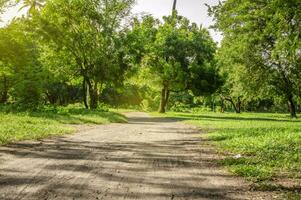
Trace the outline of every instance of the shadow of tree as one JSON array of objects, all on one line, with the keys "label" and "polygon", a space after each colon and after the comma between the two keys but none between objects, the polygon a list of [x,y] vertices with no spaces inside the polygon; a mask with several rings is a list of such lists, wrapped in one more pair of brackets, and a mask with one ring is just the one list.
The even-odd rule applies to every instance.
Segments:
[{"label": "shadow of tree", "polygon": [[[1,199],[115,199],[219,199],[229,200],[246,198],[232,197],[248,190],[244,187],[233,183],[235,177],[221,172],[216,164],[219,159],[212,148],[200,142],[200,138],[193,135],[199,131],[188,132],[184,129],[162,127],[156,134],[163,134],[167,131],[187,135],[186,139],[162,140],[145,142],[139,141],[115,141],[109,142],[77,140],[70,137],[64,137],[53,139],[47,139],[40,142],[21,142],[0,148],[0,163],[10,162],[2,158],[13,158],[18,166],[7,165],[12,169],[0,167],[0,185]],[[174,119],[158,118],[131,118],[128,125],[147,124],[151,127],[153,123],[175,123]]]},{"label": "shadow of tree", "polygon": [[293,120],[280,118],[280,119],[275,118],[277,117],[272,118],[266,117],[265,118],[261,117],[248,117],[240,116],[238,115],[237,117],[229,116],[214,116],[206,115],[200,114],[202,115],[184,114],[177,114],[178,117],[173,119],[184,120],[189,120],[189,119],[193,120],[198,120],[202,119],[209,120],[229,120],[234,121],[232,120],[239,121],[261,121],[280,122],[290,122],[295,123],[295,121]]}]

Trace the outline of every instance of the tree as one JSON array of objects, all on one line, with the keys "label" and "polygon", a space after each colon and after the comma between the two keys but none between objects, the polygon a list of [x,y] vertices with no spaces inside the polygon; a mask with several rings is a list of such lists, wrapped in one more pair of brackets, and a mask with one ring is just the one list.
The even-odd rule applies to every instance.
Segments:
[{"label": "tree", "polygon": [[[290,108],[291,117],[296,117],[296,109],[295,102],[297,87],[296,81],[300,80],[301,40],[300,29],[301,17],[300,12],[301,6],[301,2],[296,0],[291,1],[279,0],[266,1],[252,0],[243,1],[235,0],[229,0],[210,8],[209,10],[216,20],[215,28],[216,28],[224,33],[224,42],[222,46],[223,50],[228,52],[228,56],[232,58],[239,66],[244,66],[250,81],[257,84],[258,88],[252,88],[255,91],[260,88],[270,91],[269,93],[273,93],[278,95],[287,100]],[[234,45],[240,50],[232,52],[226,49],[233,49]]]},{"label": "tree", "polygon": [[35,14],[40,11],[45,4],[46,0],[18,0],[15,2],[19,3],[21,2],[23,4],[21,8],[20,7],[20,11],[22,9],[28,9],[27,14],[29,16],[31,16]]},{"label": "tree", "polygon": [[142,57],[141,62],[145,73],[152,82],[154,84],[161,89],[161,101],[159,109],[159,113],[164,113],[168,103],[170,92],[178,92],[191,89],[195,92],[199,92],[203,90],[209,89],[209,80],[214,80],[215,73],[211,64],[216,47],[207,30],[190,23],[189,20],[181,16],[177,16],[175,11],[173,16],[164,17],[164,23],[162,24],[155,20],[149,17],[144,18],[143,22],[134,25],[133,31],[137,36],[142,44]]},{"label": "tree", "polygon": [[[120,34],[122,31],[121,22],[125,17],[129,15],[130,10],[133,0],[102,0],[98,1],[88,0],[76,0],[72,1],[58,0],[50,0],[36,19],[39,23],[42,31],[46,40],[50,39],[56,46],[57,50],[66,51],[69,56],[76,64],[76,73],[83,78],[83,91],[87,91],[83,97],[86,107],[93,109],[97,108],[99,94],[104,88],[105,84],[122,78],[122,74],[127,70],[126,66],[119,63],[125,60],[124,55],[119,49],[121,41]],[[87,103],[87,95],[89,99],[89,103]]]},{"label": "tree", "polygon": [[46,101],[54,105],[65,105],[76,102],[77,100],[81,101],[83,92],[82,87],[81,78],[75,75],[75,70],[77,67],[76,62],[72,59],[70,59],[70,56],[67,51],[59,50],[61,51],[56,51],[55,45],[51,43],[47,43],[41,42],[40,47],[41,51],[39,59],[42,64],[45,71],[47,75],[45,78],[45,92]]},{"label": "tree", "polygon": [[178,0],[174,0],[173,5],[172,12],[175,11],[176,11],[177,1]]},{"label": "tree", "polygon": [[244,104],[246,104],[251,101],[266,94],[262,86],[258,84],[260,81],[255,80],[252,74],[239,60],[241,52],[241,46],[238,45],[240,44],[234,45],[231,40],[228,41],[225,37],[222,44],[217,53],[216,56],[217,63],[221,77],[223,77],[223,85],[218,91],[218,95],[220,96],[221,102],[227,101],[231,104],[234,109],[236,113],[240,113]]},{"label": "tree", "polygon": [[36,108],[41,103],[43,87],[43,79],[44,72],[40,62],[38,61],[39,53],[38,46],[32,36],[32,33],[27,31],[27,21],[24,19],[14,20],[11,24],[4,28],[0,29],[0,81],[1,79],[0,95],[1,103],[7,103],[9,96],[9,92],[12,99],[12,101],[22,108]]}]

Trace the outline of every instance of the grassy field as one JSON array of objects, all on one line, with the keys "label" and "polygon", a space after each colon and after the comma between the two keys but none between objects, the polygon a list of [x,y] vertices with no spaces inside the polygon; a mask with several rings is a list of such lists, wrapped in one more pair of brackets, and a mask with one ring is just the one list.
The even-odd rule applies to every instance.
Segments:
[{"label": "grassy field", "polygon": [[227,157],[220,162],[229,168],[230,171],[238,175],[246,177],[256,183],[261,183],[258,187],[272,187],[271,184],[266,185],[263,183],[278,183],[273,186],[279,188],[282,184],[283,189],[300,190],[301,180],[301,119],[290,119],[288,115],[282,114],[260,114],[256,113],[242,114],[224,113],[226,114],[216,113],[201,113],[197,114],[179,113],[168,113],[167,117],[174,117],[195,125],[199,127],[209,134],[202,135],[215,144],[220,152]]},{"label": "grassy field", "polygon": [[47,137],[56,135],[56,136],[74,132],[75,128],[69,125],[72,124],[104,124],[112,122],[126,122],[126,118],[122,115],[112,112],[104,112],[99,110],[91,111],[85,109],[77,106],[67,107],[47,108],[37,112],[16,112],[8,111],[3,106],[0,110],[0,145],[22,140],[35,139],[39,139]]}]

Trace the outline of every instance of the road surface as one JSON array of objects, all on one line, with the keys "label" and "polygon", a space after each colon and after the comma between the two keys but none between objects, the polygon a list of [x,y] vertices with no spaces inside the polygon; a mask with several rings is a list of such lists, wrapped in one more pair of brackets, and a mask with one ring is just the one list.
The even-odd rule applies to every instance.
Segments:
[{"label": "road surface", "polygon": [[129,123],[125,124],[113,124],[98,126],[74,134],[59,138],[46,139],[38,142],[22,142],[8,146],[0,147],[0,200],[6,200],[10,199],[51,200],[79,199],[84,200],[96,199],[113,200],[127,199],[156,200],[179,200],[210,199],[232,200],[237,199],[273,199],[272,194],[260,192],[249,191],[248,183],[239,178],[234,177],[216,165],[217,156],[213,149],[200,139],[200,130],[175,120],[150,117],[144,113],[128,113]]}]

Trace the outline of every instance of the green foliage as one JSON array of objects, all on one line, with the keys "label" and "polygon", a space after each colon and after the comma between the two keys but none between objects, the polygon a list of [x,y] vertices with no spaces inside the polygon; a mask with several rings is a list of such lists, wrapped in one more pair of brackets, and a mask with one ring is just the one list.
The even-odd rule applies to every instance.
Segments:
[{"label": "green foliage", "polygon": [[191,109],[192,114],[193,113],[208,112],[212,111],[212,108],[204,106],[200,106],[202,107],[195,107]]},{"label": "green foliage", "polygon": [[[160,105],[160,112],[170,109],[179,111],[196,112],[200,108],[223,111],[234,110],[238,113],[244,110],[273,111],[287,111],[287,101],[293,118],[301,104],[300,64],[300,35],[298,30],[300,22],[300,3],[296,1],[273,0],[264,2],[260,1],[250,1],[229,0],[209,8],[209,12],[216,20],[215,28],[223,32],[225,36],[220,48],[214,43],[207,30],[191,22],[174,11],[172,15],[164,17],[162,22],[148,15],[141,18],[129,18],[134,0],[69,0],[0,0],[0,13],[5,7],[20,3],[28,11],[28,15],[14,19],[11,23],[0,29],[0,104],[14,104],[23,109],[36,109],[44,105],[67,105],[82,101],[86,108],[97,109],[99,101],[114,107],[129,107],[152,111]],[[198,97],[203,100],[197,104]]]},{"label": "green foliage", "polygon": [[291,116],[296,117],[295,101],[300,92],[299,84],[301,56],[300,52],[301,44],[301,40],[299,27],[301,20],[300,10],[301,8],[301,2],[296,0],[290,1],[281,0],[261,1],[245,0],[247,1],[229,0],[210,8],[209,10],[216,20],[215,28],[223,32],[225,37],[222,43],[219,59],[228,76],[227,87],[230,94],[239,95],[243,97],[255,97],[261,94],[268,95],[278,96],[289,102],[290,106]]},{"label": "green foliage", "polygon": [[34,109],[38,107],[41,103],[42,102],[43,82],[43,77],[42,72],[38,71],[36,68],[32,67],[29,68],[20,70],[14,80],[15,82],[11,93],[15,100],[17,105],[25,109]]},{"label": "green foliage", "polygon": [[297,193],[299,192],[289,192],[289,193],[285,195],[285,199],[292,200],[300,200],[301,199],[301,195],[299,194]]},{"label": "green foliage", "polygon": [[123,46],[121,20],[129,14],[129,10],[133,2],[132,0],[91,1],[75,0],[77,1],[52,0],[47,2],[40,15],[37,15],[35,19],[40,29],[44,39],[51,42],[51,47],[59,51],[60,55],[68,56],[68,61],[73,63],[74,73],[78,74],[83,80],[84,87],[83,91],[86,91],[83,98],[87,107],[87,95],[89,96],[90,102],[89,108],[96,109],[99,98],[99,93],[103,90],[105,85],[109,83],[122,81],[126,70],[129,68],[126,62]]},{"label": "green foliage", "polygon": [[25,9],[25,7],[28,11],[27,10],[27,15],[30,16],[37,14],[38,14],[38,13],[42,8],[46,1],[47,0],[16,0],[16,3],[22,3],[22,5],[21,9]]},{"label": "green foliage", "polygon": [[170,111],[177,112],[190,112],[191,108],[188,104],[185,104],[180,102],[176,102],[170,109]]},{"label": "green foliage", "polygon": [[141,23],[137,19],[133,25],[133,29],[130,34],[132,38],[140,43],[133,43],[137,46],[136,57],[136,61],[141,62],[143,68],[140,72],[141,76],[152,81],[149,82],[160,91],[162,88],[160,112],[164,112],[169,100],[170,92],[178,92],[187,90],[191,90],[197,95],[211,93],[216,89],[215,78],[217,74],[212,64],[213,56],[216,46],[209,34],[207,30],[189,22],[189,20],[175,13],[171,16],[164,17],[164,22],[161,23],[149,16],[143,18]]},{"label": "green foliage", "polygon": [[[15,20],[10,24],[0,30],[0,103],[14,103],[23,108],[35,108],[45,103],[64,105],[84,100],[86,107],[97,108],[97,104],[100,99],[100,94],[107,86],[118,87],[125,79],[130,70],[131,65],[128,54],[129,46],[125,29],[121,21],[129,15],[133,0],[88,1],[79,0],[71,1],[53,0],[49,1],[39,0],[18,0],[9,2],[23,4],[22,9],[28,9],[28,15]],[[4,5],[4,1],[1,1],[1,9]]]},{"label": "green foliage", "polygon": [[34,40],[32,35],[27,29],[28,21],[21,19],[15,21],[5,28],[0,29],[0,67],[1,65],[0,71],[1,85],[0,89],[1,99],[1,103],[7,103],[9,93],[12,101],[25,108],[35,108],[42,102],[43,81],[45,72],[37,59],[39,55],[37,44]]},{"label": "green foliage", "polygon": [[3,11],[6,3],[6,0],[0,0],[0,13],[1,15]]},{"label": "green foliage", "polygon": [[31,139],[40,139],[51,136],[58,135],[62,135],[67,133],[71,133],[75,131],[74,127],[70,126],[70,124],[104,124],[112,122],[126,122],[126,118],[122,115],[116,113],[110,112],[104,112],[102,108],[91,111],[77,105],[72,105],[67,107],[46,107],[37,111],[33,112],[14,112],[17,110],[15,108],[11,108],[7,106],[3,107],[4,106],[0,107],[0,144],[5,144],[17,141]]},{"label": "green foliage", "polygon": [[141,105],[141,109],[144,111],[149,111],[150,109],[150,104],[148,100],[144,99],[143,101],[142,99]]},{"label": "green foliage", "polygon": [[[156,37],[152,45],[149,45],[147,50],[148,54],[144,58],[143,64],[148,67],[155,81],[157,81],[160,87],[166,86],[171,90],[182,91],[180,90],[188,89],[189,81],[191,81],[190,75],[200,75],[200,68],[204,67],[212,58],[215,49],[215,45],[210,37],[208,32],[202,28],[198,27],[194,24],[190,24],[188,20],[185,18],[179,16],[177,17],[166,17],[164,24],[160,25],[156,34]],[[200,48],[202,48],[202,52]]]}]

